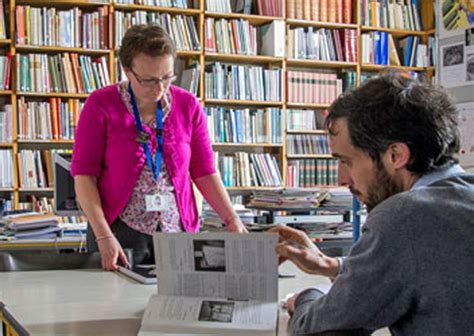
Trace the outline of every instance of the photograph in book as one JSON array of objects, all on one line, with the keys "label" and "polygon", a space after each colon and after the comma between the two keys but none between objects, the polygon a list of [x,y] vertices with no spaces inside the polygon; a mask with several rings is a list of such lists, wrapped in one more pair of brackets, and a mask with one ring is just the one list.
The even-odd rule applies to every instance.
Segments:
[{"label": "photograph in book", "polygon": [[278,315],[278,260],[275,250],[278,239],[277,234],[261,233],[251,233],[243,235],[225,232],[192,234],[186,233],[159,233],[154,234],[154,242],[156,269],[156,274],[159,279],[158,292],[150,298],[143,316],[139,335],[150,335],[162,333],[197,333],[209,335],[275,335]]},{"label": "photograph in book", "polygon": [[195,268],[196,271],[206,271],[225,272],[225,240],[194,240],[193,245]]}]

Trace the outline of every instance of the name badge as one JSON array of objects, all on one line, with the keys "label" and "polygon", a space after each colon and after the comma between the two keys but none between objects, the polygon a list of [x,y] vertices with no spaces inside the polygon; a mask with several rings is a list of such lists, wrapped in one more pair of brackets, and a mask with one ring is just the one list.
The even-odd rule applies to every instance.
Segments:
[{"label": "name badge", "polygon": [[167,209],[168,209],[168,197],[164,195],[155,194],[153,195],[145,195],[146,209],[146,211],[163,211]]}]

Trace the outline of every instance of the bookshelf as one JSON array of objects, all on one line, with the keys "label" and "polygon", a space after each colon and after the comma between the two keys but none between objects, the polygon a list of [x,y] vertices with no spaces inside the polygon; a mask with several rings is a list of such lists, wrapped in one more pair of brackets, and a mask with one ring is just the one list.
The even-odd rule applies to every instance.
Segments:
[{"label": "bookshelf", "polygon": [[[287,187],[289,167],[312,167],[332,158],[329,154],[303,153],[290,151],[288,141],[304,136],[313,139],[327,135],[322,127],[320,114],[329,107],[336,95],[348,88],[359,85],[364,78],[386,68],[404,69],[434,77],[433,65],[376,64],[363,62],[363,34],[390,34],[396,42],[410,36],[427,45],[435,35],[432,1],[419,1],[419,23],[424,29],[412,29],[405,27],[393,27],[384,21],[392,9],[381,6],[374,11],[370,7],[374,2],[367,0],[343,0],[339,1],[321,0],[283,0],[273,8],[264,8],[264,13],[258,13],[256,9],[277,1],[254,0],[250,13],[225,13],[208,10],[208,0],[187,1],[187,8],[149,5],[154,1],[134,0],[101,1],[73,0],[3,0],[6,35],[0,37],[0,55],[11,55],[12,59],[9,86],[0,90],[0,106],[10,105],[10,139],[0,137],[0,152],[11,154],[11,185],[0,184],[0,198],[9,198],[16,209],[30,194],[52,196],[52,186],[25,187],[22,182],[18,157],[25,150],[46,151],[72,149],[73,139],[53,136],[44,138],[26,137],[20,134],[22,102],[35,102],[39,105],[55,101],[65,104],[63,108],[73,115],[68,126],[73,133],[78,106],[72,113],[68,109],[69,104],[82,104],[95,87],[119,81],[122,77],[117,58],[120,39],[128,25],[153,21],[165,25],[178,45],[177,72],[194,67],[193,73],[196,85],[196,95],[206,109],[222,108],[225,114],[248,110],[251,116],[264,111],[281,111],[275,114],[279,120],[266,120],[261,140],[240,142],[232,141],[232,128],[227,141],[214,141],[213,148],[219,155],[231,157],[243,153],[264,155],[269,154],[277,160],[283,185]],[[42,55],[40,59],[48,63],[55,57],[81,60],[78,68],[103,66],[95,86],[77,80],[86,78],[86,73],[74,73],[74,62],[68,71],[76,79],[72,89],[68,84],[61,90],[52,84],[49,89],[31,90],[21,81],[25,64],[18,61],[28,55]],[[216,79],[210,69],[213,64],[221,64],[226,71],[232,67],[253,68],[262,75],[262,83],[274,85],[271,99],[265,94],[257,100],[251,99],[238,91],[240,99],[220,97],[210,94],[209,82]],[[242,52],[259,41],[249,41],[239,40],[230,32],[225,42],[236,50],[231,54],[208,48],[207,22],[242,26],[256,31],[256,38],[264,30],[281,22],[283,28],[275,43],[283,46],[283,54],[261,53],[259,49]],[[61,27],[52,28],[61,39],[45,39],[35,29],[43,13],[60,13],[72,21],[89,16],[98,20],[92,27],[95,42],[59,34]],[[287,51],[296,42],[289,37],[297,34],[304,36],[310,41],[313,34],[320,36],[332,36],[335,59],[328,59],[327,51],[318,50],[310,43],[305,55],[291,54]],[[333,81],[327,92],[316,98],[308,92],[293,98],[292,93],[300,91],[315,91],[315,81]],[[277,186],[234,185],[227,188],[233,194],[247,193],[254,189],[267,190]],[[289,115],[309,115],[311,119],[304,119],[303,124],[295,128]],[[49,69],[38,68],[38,58],[28,72],[37,71],[39,76]],[[182,34],[183,25],[193,23],[195,31]],[[295,87],[290,88],[288,75],[296,72]],[[254,95],[255,84],[248,81],[246,90]],[[33,21],[26,25],[27,13],[31,16],[34,11]],[[315,3],[325,7],[313,12]],[[412,0],[402,0],[404,4],[417,3]],[[271,80],[264,77],[273,70]],[[269,16],[272,9],[279,15]],[[41,85],[45,79],[36,76]],[[23,24],[27,30],[18,29]],[[328,76],[332,78],[310,76]]]}]

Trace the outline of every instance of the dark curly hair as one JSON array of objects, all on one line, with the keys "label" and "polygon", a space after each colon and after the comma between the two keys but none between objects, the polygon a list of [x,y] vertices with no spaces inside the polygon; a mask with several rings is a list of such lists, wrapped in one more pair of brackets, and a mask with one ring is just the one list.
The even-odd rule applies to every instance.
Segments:
[{"label": "dark curly hair", "polygon": [[406,169],[414,173],[423,174],[457,160],[454,156],[460,149],[460,136],[458,126],[458,110],[450,97],[443,89],[412,79],[403,72],[385,71],[377,77],[368,80],[359,87],[340,96],[329,108],[329,114],[326,120],[326,126],[330,134],[334,134],[332,128],[334,121],[341,118],[347,119],[350,138],[353,146],[364,151],[379,165],[382,155],[391,143],[400,142],[405,143],[411,151],[411,157]]}]

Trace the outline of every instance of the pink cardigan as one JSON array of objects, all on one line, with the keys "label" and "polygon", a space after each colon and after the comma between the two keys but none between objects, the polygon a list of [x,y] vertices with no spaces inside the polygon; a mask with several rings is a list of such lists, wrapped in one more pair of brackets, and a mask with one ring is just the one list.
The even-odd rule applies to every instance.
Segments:
[{"label": "pink cardigan", "polygon": [[[143,148],[137,141],[137,132],[133,115],[127,109],[120,96],[117,85],[111,85],[93,92],[88,98],[81,113],[75,137],[71,172],[73,176],[84,175],[98,177],[98,187],[103,209],[107,222],[111,225],[125,207],[146,160]],[[173,86],[170,88],[172,96],[172,107],[164,126],[163,162],[167,168],[173,183],[182,224],[186,232],[196,232],[199,228],[199,218],[192,188],[191,180],[215,173],[211,143],[208,132],[205,115],[200,104],[194,96],[179,87]],[[150,134],[151,148],[154,153],[157,146],[156,138],[148,126],[143,125],[145,131]]]}]

